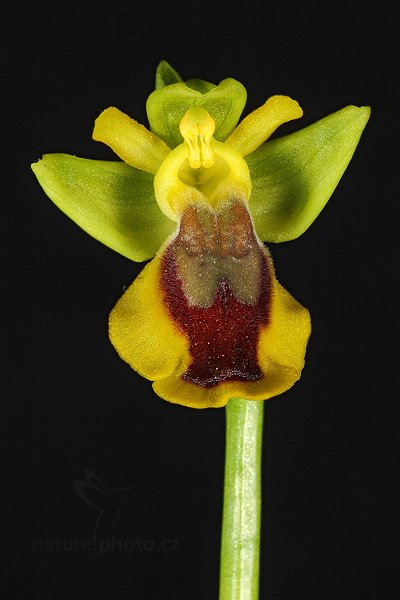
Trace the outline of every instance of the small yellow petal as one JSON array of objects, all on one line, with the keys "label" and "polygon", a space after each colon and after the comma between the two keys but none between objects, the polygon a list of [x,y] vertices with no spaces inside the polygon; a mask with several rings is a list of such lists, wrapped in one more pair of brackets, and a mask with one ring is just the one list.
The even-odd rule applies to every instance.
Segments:
[{"label": "small yellow petal", "polygon": [[110,107],[103,111],[96,120],[92,138],[108,145],[123,161],[132,166],[150,173],[155,174],[162,163],[170,151],[167,145],[153,133],[149,131],[143,126],[116,108]]},{"label": "small yellow petal", "polygon": [[238,151],[242,156],[246,156],[255,150],[270,137],[270,136],[281,124],[301,117],[303,112],[298,103],[287,96],[277,95],[268,99],[265,104],[248,115],[229,136],[226,141]]}]

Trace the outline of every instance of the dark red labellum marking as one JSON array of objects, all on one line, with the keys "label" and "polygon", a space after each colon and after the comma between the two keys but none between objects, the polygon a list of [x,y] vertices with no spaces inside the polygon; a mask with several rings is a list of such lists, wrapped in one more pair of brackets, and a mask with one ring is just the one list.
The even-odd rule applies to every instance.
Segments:
[{"label": "dark red labellum marking", "polygon": [[[192,362],[182,377],[202,387],[210,387],[225,381],[257,381],[263,374],[257,361],[257,350],[260,328],[268,323],[271,291],[271,274],[272,266],[269,258],[257,240],[246,208],[242,203],[237,202],[228,204],[222,211],[215,213],[191,207],[183,215],[178,235],[166,250],[162,262],[162,285],[166,305],[174,321],[188,339]],[[200,281],[196,282],[191,280],[193,272],[200,275]]]}]

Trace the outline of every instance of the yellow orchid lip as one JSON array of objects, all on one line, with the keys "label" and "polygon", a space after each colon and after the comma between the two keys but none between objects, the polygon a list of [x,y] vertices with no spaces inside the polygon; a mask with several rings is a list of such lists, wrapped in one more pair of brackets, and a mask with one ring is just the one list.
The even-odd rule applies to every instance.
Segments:
[{"label": "yellow orchid lip", "polygon": [[229,200],[217,211],[194,204],[187,207],[182,216],[178,231],[126,292],[110,314],[110,338],[122,358],[141,374],[153,380],[156,393],[166,400],[198,408],[223,406],[233,396],[251,399],[266,399],[287,390],[299,378],[304,362],[305,349],[310,332],[309,312],[295,301],[276,281],[271,258],[256,237],[246,205],[241,200]]}]

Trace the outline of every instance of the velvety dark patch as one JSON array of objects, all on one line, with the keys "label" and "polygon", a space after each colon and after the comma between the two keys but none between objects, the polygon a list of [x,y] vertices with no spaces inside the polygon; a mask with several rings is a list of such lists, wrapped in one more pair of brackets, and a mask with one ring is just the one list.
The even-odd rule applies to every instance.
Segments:
[{"label": "velvety dark patch", "polygon": [[[243,257],[251,251],[257,258],[253,272],[247,272],[245,276],[252,280],[256,278],[258,294],[252,303],[239,300],[227,279],[221,276],[215,293],[209,306],[196,306],[185,293],[182,272],[178,265],[177,256],[182,260],[182,247],[185,243],[185,271],[190,270],[191,261],[198,260],[200,255],[206,257],[215,256],[217,260],[226,260],[226,242],[222,248],[216,243],[211,246],[209,236],[210,226],[200,227],[197,221],[194,234],[195,246],[188,248],[188,223],[193,224],[193,210],[188,220],[183,218],[179,234],[165,252],[162,264],[162,285],[165,301],[172,318],[189,340],[192,363],[184,374],[183,378],[203,387],[210,387],[222,382],[235,380],[254,381],[263,377],[257,359],[257,349],[260,327],[268,323],[269,316],[271,281],[271,270],[269,259],[255,237],[246,208],[241,205],[244,210],[233,212],[242,221],[241,225],[236,222],[236,229],[244,236],[248,251],[243,252]],[[213,228],[217,228],[215,212],[212,217]],[[224,212],[220,220],[227,219]],[[204,224],[204,213],[200,218]]]}]

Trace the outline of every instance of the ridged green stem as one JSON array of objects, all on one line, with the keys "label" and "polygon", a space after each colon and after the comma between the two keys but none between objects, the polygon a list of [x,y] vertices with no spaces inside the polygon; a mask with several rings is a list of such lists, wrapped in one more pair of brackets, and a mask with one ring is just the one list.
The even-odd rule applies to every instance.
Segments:
[{"label": "ridged green stem", "polygon": [[261,460],[264,401],[248,401],[235,398],[230,400],[226,407],[226,448],[224,493],[219,600],[257,600],[259,589],[259,568],[261,505]]}]

